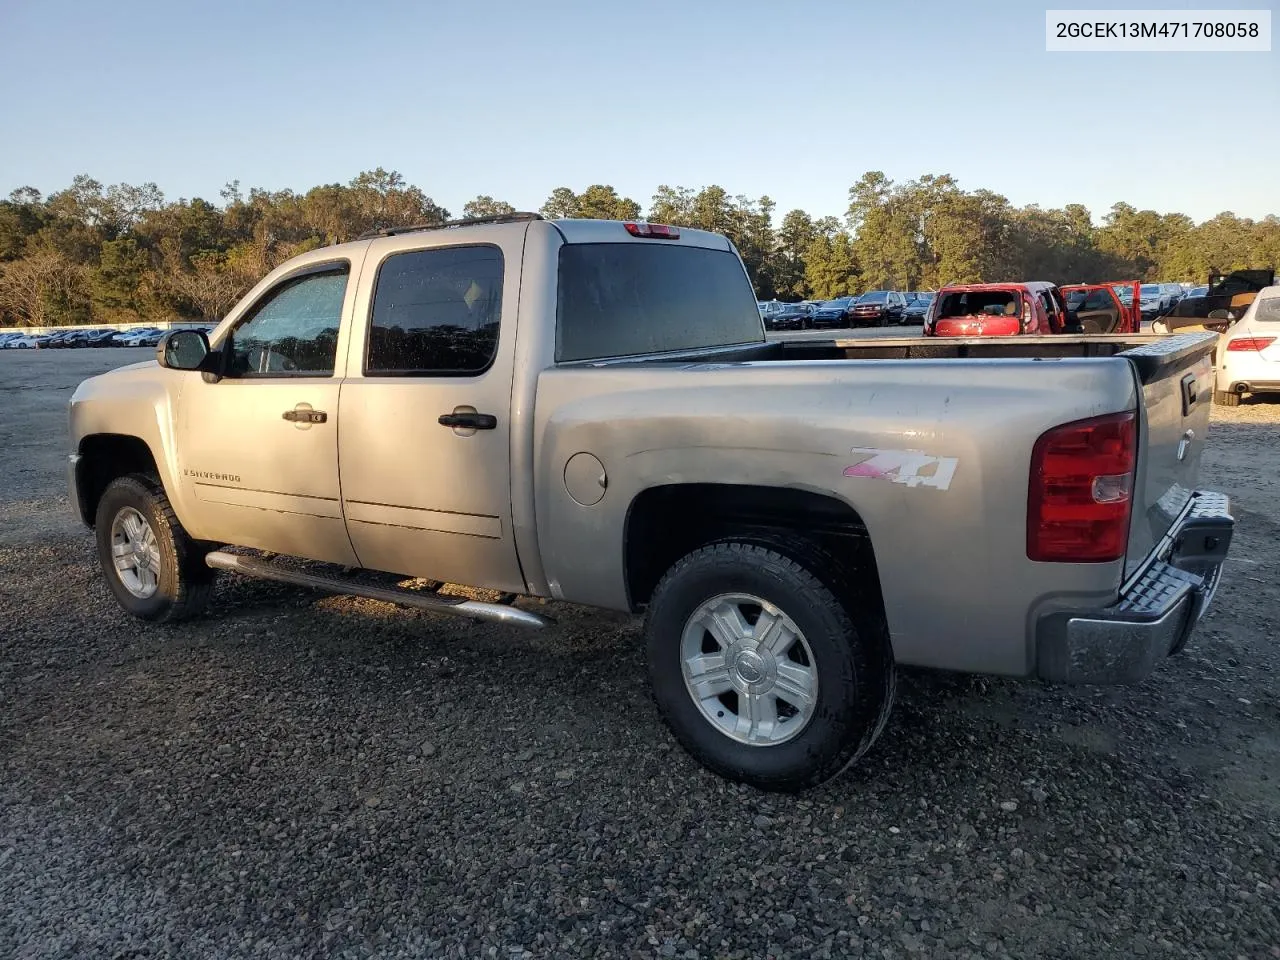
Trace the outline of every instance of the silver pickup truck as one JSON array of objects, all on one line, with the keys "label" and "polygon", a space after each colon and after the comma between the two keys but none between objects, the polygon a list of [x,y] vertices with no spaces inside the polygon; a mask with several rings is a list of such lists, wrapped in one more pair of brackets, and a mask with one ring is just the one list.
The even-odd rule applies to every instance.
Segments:
[{"label": "silver pickup truck", "polygon": [[[272,271],[212,332],[171,332],[148,361],[84,381],[70,400],[70,500],[96,533],[98,553],[112,592],[127,611],[147,620],[176,620],[202,610],[218,569],[532,627],[547,623],[531,596],[644,614],[653,695],[678,740],[717,773],[771,789],[797,789],[834,775],[869,748],[889,716],[898,664],[1086,683],[1135,682],[1184,643],[1213,594],[1234,527],[1225,497],[1195,489],[1212,398],[1214,335],[769,342],[741,259],[725,237],[682,227],[517,216],[395,231],[305,254]],[[496,591],[489,602],[405,585],[406,577]]]}]

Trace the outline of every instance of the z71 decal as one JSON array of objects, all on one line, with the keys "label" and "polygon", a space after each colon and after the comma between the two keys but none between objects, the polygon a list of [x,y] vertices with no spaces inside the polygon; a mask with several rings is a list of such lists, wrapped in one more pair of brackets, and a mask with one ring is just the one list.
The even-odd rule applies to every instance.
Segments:
[{"label": "z71 decal", "polygon": [[944,490],[948,489],[958,466],[958,458],[932,456],[917,450],[901,450],[870,448],[852,448],[851,452],[856,456],[861,455],[859,462],[846,467],[842,474],[847,477],[864,477],[888,480],[911,487],[926,486]]}]

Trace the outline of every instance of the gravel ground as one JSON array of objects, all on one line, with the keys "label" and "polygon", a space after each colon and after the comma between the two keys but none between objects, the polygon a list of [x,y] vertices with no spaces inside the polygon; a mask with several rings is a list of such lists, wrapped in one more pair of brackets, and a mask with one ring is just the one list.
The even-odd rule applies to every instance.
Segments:
[{"label": "gravel ground", "polygon": [[878,747],[842,779],[796,798],[762,794],[710,776],[673,746],[647,694],[636,621],[550,604],[559,626],[535,635],[226,577],[206,619],[160,628],[129,620],[109,597],[93,562],[90,537],[69,520],[62,479],[66,397],[79,378],[149,352],[88,350],[0,358],[0,854],[0,957],[859,957],[1280,957],[1280,690],[1276,654],[1280,503],[1280,402],[1216,409],[1202,480],[1233,495],[1239,526],[1227,582],[1189,649],[1134,689],[1073,689],[917,672],[904,677],[896,713]]}]

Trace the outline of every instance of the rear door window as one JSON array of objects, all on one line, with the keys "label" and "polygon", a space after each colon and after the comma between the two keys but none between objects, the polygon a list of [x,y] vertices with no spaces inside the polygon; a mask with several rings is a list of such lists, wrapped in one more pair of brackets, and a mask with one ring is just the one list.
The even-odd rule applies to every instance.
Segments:
[{"label": "rear door window", "polygon": [[641,241],[630,243],[565,244],[560,251],[556,359],[561,362],[641,355],[763,341],[763,330],[750,283],[738,258],[731,252],[684,245],[663,245],[659,242]]},{"label": "rear door window", "polygon": [[374,296],[364,373],[373,376],[475,376],[489,367],[497,349],[501,309],[504,260],[499,247],[476,245],[425,249],[390,255],[380,266]]}]

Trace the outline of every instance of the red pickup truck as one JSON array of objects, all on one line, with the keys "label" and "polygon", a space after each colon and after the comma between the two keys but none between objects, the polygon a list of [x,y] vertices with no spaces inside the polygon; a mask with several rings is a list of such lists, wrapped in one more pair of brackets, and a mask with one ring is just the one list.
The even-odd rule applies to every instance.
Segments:
[{"label": "red pickup truck", "polygon": [[926,317],[923,332],[925,336],[952,337],[1043,335],[1066,332],[1070,324],[1067,303],[1056,285],[1046,282],[1026,282],[966,284],[942,287],[938,292]]}]

